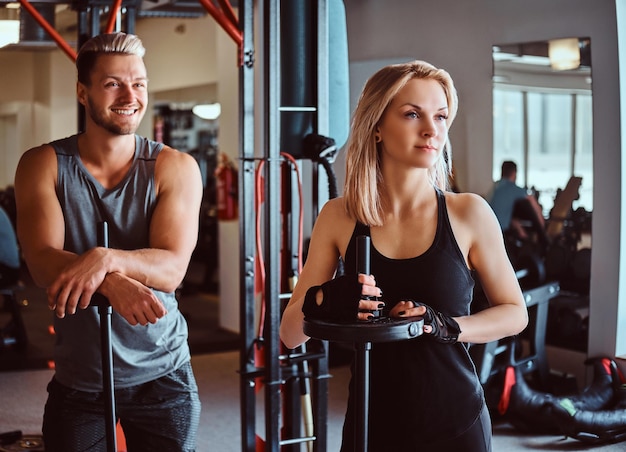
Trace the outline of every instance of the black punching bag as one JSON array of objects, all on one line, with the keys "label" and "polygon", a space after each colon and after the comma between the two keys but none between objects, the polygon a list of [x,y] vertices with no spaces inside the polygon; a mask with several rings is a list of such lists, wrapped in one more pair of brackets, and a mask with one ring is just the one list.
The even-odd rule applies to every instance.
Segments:
[{"label": "black punching bag", "polygon": [[[310,133],[319,133],[316,127],[318,57],[317,42],[317,0],[288,0],[281,3],[281,11],[281,152],[286,152],[297,158],[302,158],[303,137]],[[344,144],[348,136],[349,120],[349,76],[345,8],[342,0],[328,0],[329,53],[328,58],[329,96],[329,136],[334,139],[338,148]]]}]

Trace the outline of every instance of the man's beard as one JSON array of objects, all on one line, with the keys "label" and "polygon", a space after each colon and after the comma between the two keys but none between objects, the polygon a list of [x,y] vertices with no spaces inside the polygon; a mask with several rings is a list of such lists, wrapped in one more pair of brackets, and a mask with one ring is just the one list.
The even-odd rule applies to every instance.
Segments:
[{"label": "man's beard", "polygon": [[100,110],[95,107],[90,96],[87,97],[88,107],[87,112],[92,121],[98,126],[103,128],[109,132],[116,135],[127,135],[134,134],[138,127],[138,123],[134,125],[121,125],[116,123],[100,112]]}]

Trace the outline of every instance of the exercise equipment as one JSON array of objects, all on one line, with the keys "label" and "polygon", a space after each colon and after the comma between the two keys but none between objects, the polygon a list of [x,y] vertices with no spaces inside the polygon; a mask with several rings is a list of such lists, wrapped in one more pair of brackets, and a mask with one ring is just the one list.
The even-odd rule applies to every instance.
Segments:
[{"label": "exercise equipment", "polygon": [[592,410],[576,406],[575,401],[568,398],[560,400],[558,404],[554,403],[551,406],[552,417],[557,425],[561,433],[585,443],[595,444],[626,441],[626,384],[621,384],[615,391],[612,399],[605,408],[598,410]]},{"label": "exercise equipment", "polygon": [[550,212],[550,216],[547,223],[546,230],[549,237],[553,240],[557,238],[563,231],[564,223],[567,218],[568,214],[572,209],[573,201],[579,198],[579,189],[582,183],[582,177],[572,176],[567,183],[565,189],[557,191],[554,202],[554,205]]},{"label": "exercise equipment", "polygon": [[20,288],[19,284],[14,286],[4,287],[0,289],[0,298],[3,299],[3,308],[10,313],[10,318],[6,324],[0,329],[0,349],[4,348],[13,347],[19,350],[25,350],[28,343],[27,334],[21,311],[21,306],[16,295],[16,291]]},{"label": "exercise equipment", "polygon": [[572,244],[564,238],[557,240],[548,248],[545,257],[545,265],[547,277],[554,279],[560,280],[566,277],[575,251],[575,244]]},{"label": "exercise equipment", "polygon": [[551,300],[549,308],[548,321],[548,327],[546,336],[546,340],[548,344],[571,350],[577,350],[586,354],[589,334],[589,324],[590,302],[589,296],[570,291],[562,290],[558,295]]},{"label": "exercise equipment", "polygon": [[304,137],[303,144],[303,152],[305,157],[322,166],[325,170],[328,177],[329,193],[329,200],[338,197],[337,179],[332,165],[335,161],[338,150],[334,139],[317,134],[309,134]]},{"label": "exercise equipment", "polygon": [[[561,395],[535,390],[529,386],[519,367],[513,365],[507,369],[509,376],[501,402],[501,414],[506,414],[508,419],[515,428],[526,433],[543,434],[563,434],[582,442],[595,444],[622,441],[626,440],[626,382],[614,360],[607,357],[588,358],[584,363],[593,368],[592,382],[579,393]],[[514,363],[514,348],[510,353],[511,362]]]},{"label": "exercise equipment", "polygon": [[0,434],[0,452],[44,452],[45,449],[42,435],[24,435],[21,430],[14,430],[16,431],[5,432]]},{"label": "exercise equipment", "polygon": [[[388,342],[412,339],[423,334],[423,319],[418,317],[399,319],[378,316],[369,321],[361,321],[350,324],[343,323],[339,324],[305,319],[303,329],[305,334],[313,338],[332,341],[354,343],[355,349],[355,387],[356,391],[355,418],[355,444],[358,451],[367,452],[368,448],[369,422],[369,402],[370,386],[369,355],[373,343],[380,342]],[[369,237],[359,236],[357,240],[357,273],[370,274],[369,261]]]},{"label": "exercise equipment", "polygon": [[[291,2],[265,1],[262,10],[264,28],[263,41],[255,45],[253,2],[246,0],[240,4],[240,24],[243,40],[242,54],[244,61],[240,68],[241,104],[241,146],[239,154],[240,258],[240,328],[242,339],[242,350],[240,354],[242,450],[253,451],[257,448],[256,422],[257,410],[256,381],[262,379],[265,391],[264,403],[265,423],[264,448],[266,452],[293,445],[297,438],[287,437],[280,424],[284,398],[282,391],[288,378],[309,378],[312,386],[315,434],[313,449],[321,451],[326,449],[328,373],[327,342],[314,340],[309,341],[305,359],[309,361],[312,375],[292,376],[293,360],[299,354],[281,350],[279,331],[282,302],[291,296],[280,288],[280,255],[281,223],[280,176],[281,152],[287,152],[296,158],[300,157],[303,138],[307,133],[317,133],[333,137],[338,147],[342,145],[349,129],[349,107],[347,41],[340,36],[346,35],[344,6],[341,0],[316,3],[302,0]],[[254,198],[255,167],[260,158],[266,165],[264,199],[263,237],[265,271],[269,276],[263,289],[266,300],[263,310],[263,345],[264,367],[258,368],[252,358],[259,339],[257,335],[258,304],[255,282],[258,262],[255,258]],[[303,165],[312,175],[312,200],[306,204],[314,221],[322,201],[318,196],[317,165]],[[264,142],[260,149],[255,138],[255,111],[264,110]],[[262,96],[254,95],[257,62],[264,70]],[[343,59],[339,54],[339,49],[346,49]],[[299,45],[304,36],[306,47]]]},{"label": "exercise equipment", "polygon": [[[101,352],[102,362],[103,391],[105,407],[105,423],[107,446],[107,452],[116,452],[117,448],[116,429],[116,422],[114,385],[111,334],[111,326],[112,308],[107,298],[97,293],[92,298],[91,305],[97,307],[99,313],[100,321]],[[108,247],[108,225],[104,220],[98,224],[97,237],[98,235],[98,245],[104,247]]]},{"label": "exercise equipment", "polygon": [[[515,367],[521,369],[525,375],[532,372],[536,374],[538,384],[544,389],[550,388],[549,369],[546,353],[546,334],[549,303],[551,299],[558,295],[561,286],[556,282],[549,282],[538,287],[524,290],[523,294],[529,313],[529,324],[521,336],[529,340],[529,352],[523,356],[516,358]],[[499,398],[501,393],[501,378],[510,366],[510,359],[507,353],[514,349],[518,337],[511,337],[483,344],[472,344],[470,348],[470,354],[474,362],[481,383],[485,389],[488,406],[493,410],[497,402],[492,400],[491,394],[495,392],[495,397]],[[475,294],[476,305],[472,304],[472,312],[477,312],[486,307],[487,303],[481,291]]]},{"label": "exercise equipment", "polygon": [[593,367],[593,378],[591,383],[579,393],[569,394],[560,396],[555,393],[534,389],[528,385],[520,366],[514,361],[515,348],[512,344],[509,354],[510,365],[507,370],[503,393],[499,406],[499,412],[506,417],[513,426],[522,432],[540,434],[558,434],[563,433],[553,414],[552,406],[558,404],[565,399],[570,400],[572,406],[577,410],[591,411],[603,409],[609,405],[615,394],[615,384],[617,373],[617,367],[614,361],[608,358],[591,358],[586,360],[585,364]]},{"label": "exercise equipment", "polygon": [[[291,0],[281,4],[280,33],[289,39],[282,40],[280,47],[281,64],[280,79],[281,108],[280,123],[280,134],[281,148],[296,158],[303,158],[302,140],[305,135],[315,132],[319,128],[317,104],[320,100],[328,104],[328,135],[334,137],[339,148],[345,143],[348,136],[350,117],[349,78],[349,65],[345,8],[342,0],[327,0],[328,9],[326,43],[317,43],[318,32],[316,21],[310,19],[317,16],[318,4],[312,0]],[[328,96],[324,100],[319,97],[318,79],[322,71],[327,81]],[[319,51],[320,44],[328,45],[326,53]]]},{"label": "exercise equipment", "polygon": [[546,270],[544,262],[540,255],[530,250],[522,250],[518,256],[516,256],[513,263],[517,279],[526,286],[530,286],[534,287],[539,286],[546,281]]}]

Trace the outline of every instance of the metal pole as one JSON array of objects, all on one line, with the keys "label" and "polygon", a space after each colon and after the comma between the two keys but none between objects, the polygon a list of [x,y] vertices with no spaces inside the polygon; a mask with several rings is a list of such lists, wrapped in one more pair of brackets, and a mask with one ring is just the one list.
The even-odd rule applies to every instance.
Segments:
[{"label": "metal pole", "polygon": [[[97,305],[100,318],[101,348],[103,389],[105,405],[105,424],[108,452],[116,452],[117,448],[116,431],[116,422],[114,385],[111,334],[111,325],[112,309],[107,298],[99,294],[95,294],[91,302]],[[104,247],[108,247],[108,224],[104,221],[98,224],[98,245]]]},{"label": "metal pole", "polygon": [[240,120],[240,132],[239,137],[241,145],[239,153],[239,216],[240,263],[239,270],[241,275],[239,288],[240,294],[240,310],[239,317],[241,336],[240,367],[241,371],[240,392],[242,451],[251,452],[256,451],[256,400],[255,379],[252,375],[256,372],[252,350],[255,346],[255,290],[254,286],[255,258],[254,228],[255,222],[254,199],[254,185],[255,167],[254,152],[255,146],[254,115],[255,97],[254,86],[255,65],[254,32],[254,0],[243,0],[239,9],[239,22],[243,43],[241,53],[242,63],[239,70]]}]

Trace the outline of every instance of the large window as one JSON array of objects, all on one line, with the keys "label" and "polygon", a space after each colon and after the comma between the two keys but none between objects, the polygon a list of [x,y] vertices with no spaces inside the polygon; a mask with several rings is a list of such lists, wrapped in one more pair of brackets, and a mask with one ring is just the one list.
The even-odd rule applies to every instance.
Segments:
[{"label": "large window", "polygon": [[592,191],[593,185],[592,162],[592,126],[591,93],[581,92],[545,91],[495,86],[493,94],[494,129],[493,180],[500,179],[500,168],[503,161],[512,160],[518,164],[518,185],[539,191],[539,199],[544,211],[544,215],[548,217],[558,190],[564,188],[572,175],[582,177],[582,185],[579,190],[580,196],[573,204],[573,208],[584,207],[588,212],[592,210]]}]

